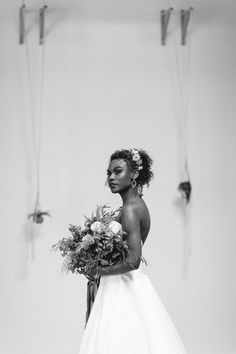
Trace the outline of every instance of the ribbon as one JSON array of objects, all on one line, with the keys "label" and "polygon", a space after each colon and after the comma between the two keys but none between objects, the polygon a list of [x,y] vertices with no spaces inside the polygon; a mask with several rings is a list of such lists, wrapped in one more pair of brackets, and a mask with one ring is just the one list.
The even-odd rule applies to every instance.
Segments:
[{"label": "ribbon", "polygon": [[92,308],[98,289],[100,283],[100,279],[99,277],[96,281],[91,281],[90,279],[87,283],[87,306],[86,317],[85,328],[87,323],[87,322],[89,318]]}]

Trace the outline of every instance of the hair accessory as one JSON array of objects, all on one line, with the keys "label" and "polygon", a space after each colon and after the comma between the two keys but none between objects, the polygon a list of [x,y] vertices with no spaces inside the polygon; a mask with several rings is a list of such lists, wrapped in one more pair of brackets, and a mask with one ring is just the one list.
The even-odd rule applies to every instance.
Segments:
[{"label": "hair accessory", "polygon": [[132,160],[136,163],[137,167],[138,170],[142,170],[143,168],[142,164],[142,160],[139,153],[137,149],[131,149],[130,152],[132,156]]}]

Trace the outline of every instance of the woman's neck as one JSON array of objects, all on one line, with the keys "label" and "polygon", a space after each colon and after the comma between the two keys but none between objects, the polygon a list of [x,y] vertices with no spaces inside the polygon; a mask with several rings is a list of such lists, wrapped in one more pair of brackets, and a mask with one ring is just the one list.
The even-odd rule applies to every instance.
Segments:
[{"label": "woman's neck", "polygon": [[135,198],[139,195],[136,188],[133,188],[131,187],[126,190],[121,192],[122,193],[119,193],[122,199],[123,203],[124,206],[127,202],[127,201],[131,200]]}]

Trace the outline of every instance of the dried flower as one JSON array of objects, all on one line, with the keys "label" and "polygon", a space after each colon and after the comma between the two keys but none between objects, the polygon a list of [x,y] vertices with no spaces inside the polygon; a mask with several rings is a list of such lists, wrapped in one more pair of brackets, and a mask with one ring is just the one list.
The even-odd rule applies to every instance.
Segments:
[{"label": "dried flower", "polygon": [[191,193],[192,188],[191,185],[190,181],[184,181],[186,182],[181,182],[179,185],[178,190],[180,191],[181,195],[186,201],[188,203],[190,201]]},{"label": "dried flower", "polygon": [[43,222],[44,220],[43,215],[50,216],[51,216],[49,211],[46,211],[44,212],[38,209],[35,209],[34,213],[28,215],[28,218],[31,218],[32,216],[33,222],[38,223],[38,224]]}]

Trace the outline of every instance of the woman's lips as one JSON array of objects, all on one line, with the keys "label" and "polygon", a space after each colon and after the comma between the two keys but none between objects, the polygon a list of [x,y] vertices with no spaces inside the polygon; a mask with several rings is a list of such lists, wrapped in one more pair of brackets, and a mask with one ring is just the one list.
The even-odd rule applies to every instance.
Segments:
[{"label": "woman's lips", "polygon": [[108,185],[111,187],[113,187],[117,185],[116,183],[112,183]]}]

